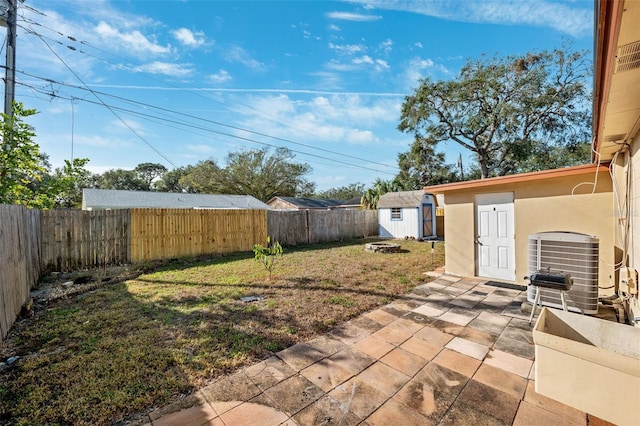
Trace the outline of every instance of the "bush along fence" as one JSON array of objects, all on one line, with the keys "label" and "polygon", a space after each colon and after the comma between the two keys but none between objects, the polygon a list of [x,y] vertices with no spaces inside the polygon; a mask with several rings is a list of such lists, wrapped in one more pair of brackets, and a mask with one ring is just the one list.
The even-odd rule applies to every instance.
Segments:
[{"label": "bush along fence", "polygon": [[285,246],[312,244],[378,235],[377,211],[363,210],[298,211],[180,209],[127,209],[102,211],[56,210],[43,211],[26,209],[20,206],[0,205],[0,342],[3,338],[28,298],[30,289],[38,282],[40,274],[54,271],[65,272],[102,266],[247,251],[251,252],[255,244],[265,243],[267,236]]}]

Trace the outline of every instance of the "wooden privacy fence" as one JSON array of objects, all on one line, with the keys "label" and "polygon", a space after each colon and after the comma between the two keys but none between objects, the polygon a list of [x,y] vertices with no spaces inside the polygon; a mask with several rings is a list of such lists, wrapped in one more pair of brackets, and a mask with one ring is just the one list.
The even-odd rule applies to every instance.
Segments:
[{"label": "wooden privacy fence", "polygon": [[0,342],[4,337],[28,298],[30,289],[37,283],[41,273],[53,271],[65,272],[108,265],[245,251],[251,251],[255,243],[265,243],[268,236],[286,246],[309,244],[378,235],[377,211],[369,210],[294,211],[182,209],[132,209],[92,211],[68,210],[52,210],[48,211],[30,210],[20,206],[0,205]]},{"label": "wooden privacy fence", "polygon": [[23,305],[28,298],[30,289],[38,282],[40,271],[40,212],[36,210],[29,210],[22,206],[10,205],[0,205],[0,342],[4,339]]},{"label": "wooden privacy fence", "polygon": [[152,260],[176,258],[209,254],[218,254],[242,251],[251,251],[255,243],[265,242],[267,233],[266,210],[180,209],[132,209],[131,214],[131,261],[136,262]]},{"label": "wooden privacy fence", "polygon": [[273,241],[278,241],[284,246],[311,244],[378,235],[378,214],[376,210],[356,210],[337,209],[331,210],[281,211],[267,211],[267,232]]},{"label": "wooden privacy fence", "polygon": [[130,229],[130,210],[109,210],[93,211],[71,210],[48,210],[41,212],[42,253],[41,266],[43,271],[70,271],[110,264],[116,264],[129,263],[131,258],[129,253]]}]

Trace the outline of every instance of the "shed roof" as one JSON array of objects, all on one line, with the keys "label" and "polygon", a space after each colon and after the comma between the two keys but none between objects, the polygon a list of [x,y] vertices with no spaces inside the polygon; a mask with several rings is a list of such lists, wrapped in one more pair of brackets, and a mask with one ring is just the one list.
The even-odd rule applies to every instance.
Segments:
[{"label": "shed roof", "polygon": [[590,174],[597,172],[608,173],[608,165],[587,164],[583,165],[556,169],[532,172],[482,179],[451,183],[425,187],[423,191],[438,194],[455,191],[506,185],[523,182],[530,182],[548,179]]},{"label": "shed roof", "polygon": [[300,209],[318,209],[334,207],[343,205],[344,202],[340,200],[307,198],[301,197],[295,197],[277,196],[268,201],[270,204],[272,200],[279,199],[288,203]]},{"label": "shed roof", "polygon": [[271,209],[268,205],[251,196],[243,195],[203,194],[181,193],[152,192],[120,190],[90,189],[83,189],[83,209],[100,209],[147,208],[208,208],[231,209]]},{"label": "shed roof", "polygon": [[416,190],[414,191],[410,191],[390,192],[382,195],[377,203],[378,208],[412,207],[417,207],[421,205],[425,194],[425,190]]}]

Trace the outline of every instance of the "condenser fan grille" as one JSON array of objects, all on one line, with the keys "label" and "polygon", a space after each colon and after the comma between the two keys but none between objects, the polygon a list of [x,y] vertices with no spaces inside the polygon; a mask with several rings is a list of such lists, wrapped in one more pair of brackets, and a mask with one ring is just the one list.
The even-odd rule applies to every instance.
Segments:
[{"label": "condenser fan grille", "polygon": [[[589,314],[597,314],[598,304],[599,243],[596,237],[576,233],[564,232],[549,232],[529,235],[529,274],[532,275],[539,271],[560,272],[568,274],[573,278],[573,285],[567,293],[569,310]],[[545,288],[541,288],[541,304],[560,309],[562,306],[560,295],[558,291]],[[535,289],[532,285],[528,289],[527,299],[532,303],[535,298]]]}]

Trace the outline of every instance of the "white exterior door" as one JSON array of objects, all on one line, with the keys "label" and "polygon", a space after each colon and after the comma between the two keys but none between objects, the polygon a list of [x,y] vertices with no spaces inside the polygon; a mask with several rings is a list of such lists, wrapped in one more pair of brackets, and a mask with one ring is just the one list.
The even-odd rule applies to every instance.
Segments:
[{"label": "white exterior door", "polygon": [[476,240],[477,272],[478,276],[504,280],[515,281],[515,255],[514,251],[515,239],[513,193],[497,193],[493,194],[482,194],[476,195]]}]

